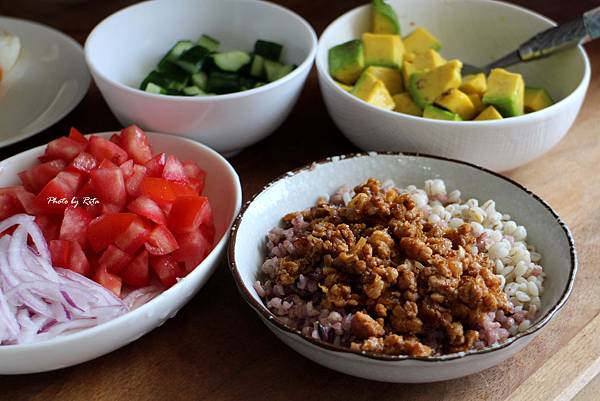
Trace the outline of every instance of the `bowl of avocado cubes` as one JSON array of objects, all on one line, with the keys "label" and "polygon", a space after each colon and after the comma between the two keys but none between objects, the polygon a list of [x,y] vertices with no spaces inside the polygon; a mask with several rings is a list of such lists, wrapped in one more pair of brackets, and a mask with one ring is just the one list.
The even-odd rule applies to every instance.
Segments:
[{"label": "bowl of avocado cubes", "polygon": [[483,73],[462,75],[463,61],[477,65],[484,65],[504,55],[535,34],[553,26],[553,22],[540,15],[520,7],[500,2],[459,0],[451,2],[435,0],[373,0],[370,4],[359,7],[344,14],[328,26],[320,38],[316,61],[320,85],[327,109],[337,126],[354,144],[365,150],[422,152],[465,160],[498,171],[505,171],[522,165],[546,152],[566,134],[581,107],[590,80],[590,65],[584,50],[578,47],[545,59]]},{"label": "bowl of avocado cubes", "polygon": [[270,3],[239,0],[156,0],[139,3],[121,10],[101,22],[90,34],[85,45],[86,59],[92,75],[104,98],[120,123],[126,125],[134,123],[147,130],[182,135],[206,144],[229,157],[269,135],[283,122],[296,102],[311,68],[317,49],[316,34],[310,25],[298,15],[282,7]]}]

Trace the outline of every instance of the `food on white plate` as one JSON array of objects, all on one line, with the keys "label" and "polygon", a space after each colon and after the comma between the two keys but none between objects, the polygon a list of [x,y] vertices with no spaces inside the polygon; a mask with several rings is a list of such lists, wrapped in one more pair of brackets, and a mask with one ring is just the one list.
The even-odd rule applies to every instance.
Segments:
[{"label": "food on white plate", "polygon": [[497,210],[493,199],[480,204],[477,199],[462,200],[460,190],[446,191],[444,180],[427,180],[422,190],[411,184],[405,188],[398,188],[389,180],[383,184],[372,178],[352,189],[345,185],[328,199],[320,198],[314,207],[284,215],[282,226],[273,229],[267,234],[266,257],[254,287],[271,312],[286,325],[308,337],[339,346],[376,354],[428,357],[484,348],[499,343],[529,328],[541,307],[545,274],[540,264],[541,256],[527,241],[527,229]]},{"label": "food on white plate", "polygon": [[232,93],[252,89],[280,79],[292,71],[296,66],[280,62],[284,48],[281,44],[259,39],[255,43],[253,53],[238,50],[222,52],[218,50],[221,42],[207,35],[203,35],[195,42],[188,40],[178,41],[167,53],[159,63],[156,69],[149,74],[140,85],[140,89],[150,93],[183,96],[201,96]]},{"label": "food on white plate", "polygon": [[10,33],[5,31],[0,28],[0,81],[2,81],[3,77],[11,70],[16,63],[20,53],[21,49],[21,43],[19,37],[15,36]]},{"label": "food on white plate", "polygon": [[395,11],[382,0],[373,0],[371,32],[363,33],[361,39],[354,39],[328,49],[329,73],[343,89],[366,102],[383,109],[425,118],[451,121],[482,120],[494,120],[517,116],[541,110],[554,104],[550,94],[543,88],[526,88],[522,75],[499,68],[493,69],[486,78],[485,73],[461,75],[462,64],[460,60],[446,60],[438,52],[442,46],[440,41],[424,27],[418,27],[401,39],[400,26]]},{"label": "food on white plate", "polygon": [[[135,126],[130,126],[113,135],[110,139],[95,135],[86,137],[73,128],[68,136],[51,141],[40,159],[40,163],[18,174],[23,186],[0,188],[0,220],[22,213],[33,215],[48,244],[48,250],[53,266],[69,269],[93,280],[123,299],[129,291],[158,283],[162,288],[168,288],[195,269],[212,249],[214,238],[213,214],[208,198],[202,195],[206,174],[195,161],[182,161],[173,155],[153,152],[143,131]],[[144,293],[135,293],[137,303],[144,299]]]}]

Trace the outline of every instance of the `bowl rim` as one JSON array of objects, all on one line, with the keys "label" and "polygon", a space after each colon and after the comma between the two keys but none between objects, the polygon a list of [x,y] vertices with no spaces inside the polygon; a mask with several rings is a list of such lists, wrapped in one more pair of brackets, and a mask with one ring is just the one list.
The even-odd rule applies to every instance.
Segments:
[{"label": "bowl rim", "polygon": [[[242,189],[238,174],[231,164],[224,157],[214,150],[203,144],[184,137],[150,131],[146,132],[152,142],[152,137],[173,137],[191,146],[196,146],[203,151],[216,157],[220,164],[226,167],[231,175],[236,190],[234,194],[235,198],[235,206],[233,214],[229,218],[229,223],[221,238],[215,243],[207,256],[193,271],[169,288],[161,292],[154,298],[135,309],[113,319],[95,326],[42,341],[33,343],[8,345],[0,345],[0,358],[4,355],[8,356],[17,352],[24,352],[39,351],[48,347],[65,346],[72,342],[91,337],[104,333],[110,333],[125,320],[143,317],[151,304],[167,295],[171,296],[181,288],[180,283],[189,277],[203,273],[209,256],[216,254],[226,248],[233,223],[241,207],[242,199]],[[13,157],[22,157],[24,153],[31,153],[35,155],[35,150],[42,150],[47,144],[43,144],[27,150],[0,161],[0,165]],[[115,131],[104,131],[86,135],[97,135],[105,137],[115,133]],[[153,327],[150,332],[158,327]],[[32,161],[37,159],[33,156]]]},{"label": "bowl rim", "polygon": [[[289,171],[276,178],[267,184],[249,200],[245,203],[233,224],[227,252],[228,264],[242,298],[254,309],[265,322],[271,323],[274,327],[295,338],[295,340],[306,341],[319,349],[346,354],[351,354],[379,361],[396,362],[404,361],[435,362],[450,361],[478,355],[486,354],[506,348],[519,340],[530,336],[536,333],[548,323],[564,306],[573,290],[574,282],[578,267],[578,259],[575,247],[575,241],[567,225],[546,201],[524,186],[512,179],[488,169],[469,162],[429,154],[410,152],[379,152],[371,151],[354,153],[328,157]],[[471,350],[437,356],[421,357],[416,357],[404,355],[385,355],[364,351],[356,351],[347,347],[337,346],[320,340],[305,336],[298,330],[291,328],[282,322],[260,301],[256,301],[245,284],[238,270],[235,254],[237,239],[238,229],[249,206],[274,185],[302,172],[310,171],[317,166],[355,158],[371,156],[390,156],[431,159],[444,161],[465,166],[497,177],[529,195],[548,211],[562,229],[569,245],[570,263],[569,276],[565,288],[557,302],[550,309],[525,331],[518,333],[501,343],[497,343],[480,350]]]},{"label": "bowl rim", "polygon": [[[316,67],[321,83],[333,88],[337,93],[347,97],[372,110],[385,114],[399,117],[414,121],[425,121],[430,124],[442,126],[460,126],[477,124],[475,126],[505,125],[516,121],[520,122],[524,122],[533,118],[541,120],[558,111],[558,105],[565,103],[566,100],[571,100],[577,96],[580,91],[586,91],[589,85],[591,78],[591,65],[586,51],[582,45],[577,45],[578,54],[582,59],[584,67],[583,74],[579,83],[568,95],[555,102],[550,106],[538,111],[513,117],[505,118],[501,120],[471,120],[455,121],[431,119],[420,116],[415,116],[390,110],[383,109],[373,105],[353,95],[339,86],[324,66],[324,62],[325,56],[319,58],[319,54],[324,47],[323,38],[333,27],[341,19],[352,13],[358,13],[364,9],[370,7],[370,3],[353,8],[338,17],[328,25],[319,37],[318,47],[315,62]],[[462,0],[475,3],[480,2],[494,3],[498,6],[503,7],[512,8],[550,24],[549,26],[558,26],[555,21],[545,16],[527,8],[500,0]]]},{"label": "bowl rim", "polygon": [[[239,92],[218,95],[192,96],[168,95],[150,93],[124,84],[108,76],[97,68],[90,54],[89,47],[92,40],[99,34],[98,31],[111,18],[139,7],[144,7],[154,3],[160,2],[161,0],[147,0],[142,2],[133,4],[119,10],[100,21],[91,31],[86,39],[83,49],[86,63],[94,78],[98,77],[109,84],[132,95],[138,95],[151,99],[172,100],[178,102],[196,102],[200,103],[209,102],[217,100],[226,100],[249,96],[271,90],[286,83],[294,79],[307,69],[311,68],[317,53],[318,45],[318,41],[316,33],[313,28],[303,17],[291,10],[277,4],[266,1],[232,0],[225,0],[231,3],[253,3],[261,7],[265,7],[275,9],[300,23],[309,34],[311,44],[308,50],[308,54],[301,63],[288,74],[281,78],[259,87]],[[162,0],[164,2],[169,0]]]}]

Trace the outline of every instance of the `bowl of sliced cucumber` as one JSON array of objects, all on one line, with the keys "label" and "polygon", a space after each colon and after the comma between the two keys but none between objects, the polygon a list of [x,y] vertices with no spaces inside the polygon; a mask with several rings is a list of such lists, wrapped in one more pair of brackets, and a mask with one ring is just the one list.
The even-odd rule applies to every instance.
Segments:
[{"label": "bowl of sliced cucumber", "polygon": [[269,135],[284,121],[296,102],[306,80],[316,54],[317,40],[314,30],[303,18],[289,10],[271,3],[242,0],[157,0],[139,3],[116,12],[98,24],[90,34],[85,45],[86,60],[96,84],[114,115],[123,125],[136,124],[147,130],[185,136],[203,143],[227,156],[231,156]]}]

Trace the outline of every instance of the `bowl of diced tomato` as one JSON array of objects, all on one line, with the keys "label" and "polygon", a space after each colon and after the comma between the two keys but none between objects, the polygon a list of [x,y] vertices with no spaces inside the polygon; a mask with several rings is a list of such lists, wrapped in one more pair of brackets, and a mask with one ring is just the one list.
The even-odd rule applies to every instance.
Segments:
[{"label": "bowl of diced tomato", "polygon": [[[219,265],[232,223],[240,208],[242,196],[239,178],[228,161],[211,149],[187,138],[144,132],[134,125],[117,132],[102,133],[84,136],[74,129],[68,135],[0,162],[0,222],[17,214],[32,215],[44,238],[53,267],[66,269],[94,282],[123,302],[124,312],[115,318],[82,330],[68,331],[49,339],[46,327],[40,329],[43,341],[20,342],[20,337],[0,343],[0,374],[28,373],[57,369],[86,361],[112,351],[140,337],[173,316],[203,285]],[[29,310],[30,318],[34,322],[36,310]],[[0,239],[11,231],[0,232]],[[138,293],[139,299],[130,300]]]}]

